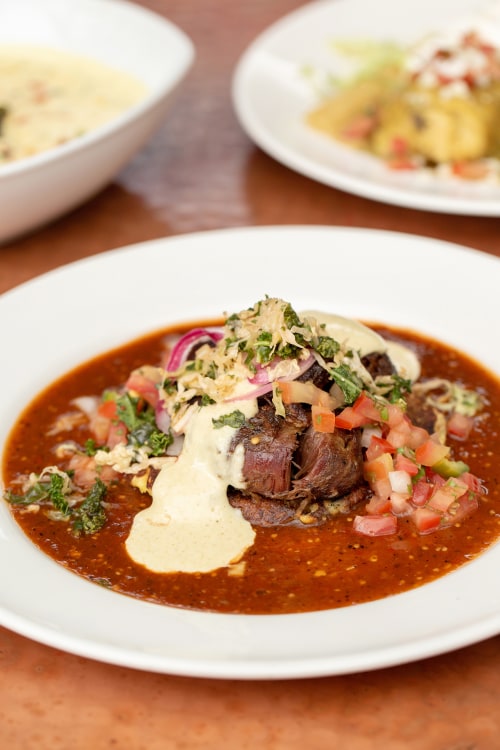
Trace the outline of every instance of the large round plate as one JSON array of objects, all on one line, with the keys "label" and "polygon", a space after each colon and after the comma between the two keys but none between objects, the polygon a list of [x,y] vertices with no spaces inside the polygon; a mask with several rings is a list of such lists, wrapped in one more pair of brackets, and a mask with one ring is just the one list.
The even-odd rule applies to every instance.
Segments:
[{"label": "large round plate", "polygon": [[351,72],[345,60],[334,53],[332,41],[359,40],[392,41],[405,46],[442,27],[463,14],[467,16],[483,6],[483,0],[415,0],[405,3],[404,9],[390,0],[323,0],[310,3],[280,20],[259,36],[243,54],[236,68],[233,80],[233,103],[241,125],[256,144],[275,159],[298,172],[328,185],[378,201],[420,209],[461,214],[500,216],[500,185],[462,181],[421,172],[391,172],[379,159],[341,145],[325,135],[314,131],[305,124],[305,114],[317,105],[319,98],[303,68],[308,67],[342,77]]},{"label": "large round plate", "polygon": [[[315,308],[419,330],[466,351],[500,374],[500,349],[492,345],[491,332],[499,318],[500,262],[494,257],[454,245],[401,234],[318,226],[231,229],[157,240],[105,253],[58,269],[0,296],[0,349],[4,354],[0,377],[0,451],[12,424],[30,399],[57,376],[90,357],[140,335],[177,321],[196,320],[246,308],[267,294],[288,299],[298,310]],[[47,558],[22,534],[5,503],[0,503],[0,624],[50,646],[107,662],[166,673],[223,678],[291,678],[348,673],[407,662],[461,647],[500,632],[500,545],[434,583],[372,603],[317,613],[275,616],[244,616],[194,612],[144,603],[91,584]],[[466,295],[456,287],[459,279],[468,285]]]}]

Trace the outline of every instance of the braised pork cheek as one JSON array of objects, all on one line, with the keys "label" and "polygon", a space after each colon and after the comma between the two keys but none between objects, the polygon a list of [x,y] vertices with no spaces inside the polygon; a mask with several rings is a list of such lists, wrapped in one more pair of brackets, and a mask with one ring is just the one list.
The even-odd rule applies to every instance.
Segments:
[{"label": "braised pork cheek", "polygon": [[238,430],[230,446],[230,452],[233,452],[238,445],[243,444],[244,450],[244,459],[243,474],[246,484],[245,494],[269,497],[281,496],[290,489],[292,474],[292,460],[298,445],[298,435],[305,429],[309,422],[306,409],[296,404],[293,409],[287,409],[287,416],[283,418],[277,415],[274,406],[265,400],[260,406],[257,414]]},{"label": "braised pork cheek", "polygon": [[373,378],[380,376],[393,375],[396,371],[393,363],[387,353],[383,352],[372,352],[362,357],[361,361],[363,365],[368,371]]},{"label": "braised pork cheek", "polygon": [[299,470],[294,481],[294,488],[305,493],[316,500],[335,499],[347,494],[362,482],[363,476],[362,468],[363,460],[360,436],[360,430],[348,430],[337,429],[332,433],[326,433],[318,432],[310,427],[301,438],[297,458]]},{"label": "braised pork cheek", "polygon": [[[243,476],[246,484],[245,490],[230,492],[230,502],[235,507],[239,507],[245,518],[255,525],[280,525],[295,520],[307,511],[308,522],[321,522],[332,509],[323,505],[323,501],[340,499],[348,495],[362,484],[362,451],[359,431],[337,430],[333,433],[318,433],[311,425],[310,409],[300,404],[287,405],[284,417],[277,415],[273,404],[266,400],[261,400],[257,414],[241,427],[233,439],[230,450],[234,451],[239,444],[244,446]],[[339,509],[348,510],[356,503],[366,498],[366,491],[363,487],[363,493],[353,493],[349,502],[339,505]]]}]

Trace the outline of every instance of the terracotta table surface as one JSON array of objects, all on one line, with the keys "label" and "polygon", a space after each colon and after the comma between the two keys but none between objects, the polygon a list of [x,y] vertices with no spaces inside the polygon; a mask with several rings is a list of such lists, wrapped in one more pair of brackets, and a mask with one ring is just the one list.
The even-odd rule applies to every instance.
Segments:
[{"label": "terracotta table surface", "polygon": [[[449,654],[400,667],[354,675],[307,680],[252,682],[196,679],[146,673],[99,663],[49,648],[0,628],[0,747],[8,749],[69,750],[195,748],[329,749],[366,750],[488,750],[500,747],[500,637]],[[500,256],[499,219],[443,215],[384,205],[317,184],[276,163],[252,144],[237,123],[230,99],[231,76],[236,62],[248,43],[270,23],[302,4],[295,0],[144,0],[141,4],[171,19],[190,35],[197,48],[197,60],[176,98],[163,127],[109,187],[66,217],[0,249],[0,293],[56,266],[130,243],[187,232],[233,226],[280,224],[321,224],[390,229],[458,242]]]}]

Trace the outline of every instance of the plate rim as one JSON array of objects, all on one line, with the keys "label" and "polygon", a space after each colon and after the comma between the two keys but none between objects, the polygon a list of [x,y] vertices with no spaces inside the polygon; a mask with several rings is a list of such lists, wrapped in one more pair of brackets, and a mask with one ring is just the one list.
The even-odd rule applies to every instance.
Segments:
[{"label": "plate rim", "polygon": [[[263,124],[256,107],[252,105],[248,92],[248,87],[261,56],[266,54],[268,44],[286,35],[289,25],[302,18],[311,18],[325,10],[334,13],[349,0],[313,0],[304,6],[300,6],[274,21],[254,38],[242,53],[236,63],[231,82],[231,97],[234,111],[241,127],[255,144],[278,162],[304,176],[323,184],[361,197],[395,206],[429,212],[490,217],[500,216],[500,183],[497,197],[475,200],[459,196],[448,196],[439,192],[416,191],[405,185],[387,185],[364,179],[359,176],[321,164],[318,160],[283,142]],[[327,136],[316,134],[318,143],[322,140],[326,149],[335,149],[346,154],[353,150],[336,143],[327,143]],[[371,7],[370,0],[356,0],[356,4]],[[373,162],[375,157],[362,155]],[[471,4],[478,0],[466,0]],[[453,0],[447,0],[451,6]]]},{"label": "plate rim", "polygon": [[[500,599],[494,613],[485,618],[475,616],[460,628],[447,635],[447,646],[443,649],[441,632],[414,642],[409,651],[407,643],[397,643],[371,654],[360,650],[356,657],[318,654],[296,659],[272,658],[239,653],[230,655],[224,660],[167,656],[123,645],[89,641],[74,633],[65,633],[53,623],[44,619],[29,621],[19,613],[6,608],[0,583],[0,623],[16,632],[50,646],[108,663],[156,672],[198,677],[233,679],[290,679],[352,673],[392,666],[432,656],[471,644],[500,632]],[[353,243],[368,240],[400,246],[407,242],[411,250],[418,249],[448,259],[451,255],[456,263],[484,263],[500,274],[499,258],[483,251],[437,239],[384,230],[316,225],[281,225],[230,228],[197,232],[135,243],[77,260],[27,281],[0,295],[0,321],[7,309],[34,290],[38,293],[45,287],[65,283],[70,279],[94,272],[96,268],[126,260],[128,265],[139,256],[160,259],[165,263],[169,260],[168,249],[195,247],[219,246],[240,240],[249,243],[256,237],[260,243],[275,241],[278,236],[288,242],[293,238],[323,241],[348,237]],[[330,625],[345,620],[349,608],[324,612],[301,615],[254,616],[202,613],[200,630],[230,626],[245,632],[246,623],[252,620],[256,632],[265,631],[264,620],[290,623],[327,621]],[[59,571],[73,576],[71,588],[86,601],[90,589],[98,596],[89,598],[101,602],[111,595],[115,606],[117,599],[129,601],[128,597],[103,590],[66,571]],[[174,619],[190,628],[201,614],[175,611]],[[141,614],[141,621],[160,606],[142,602],[133,602]],[[387,599],[365,605],[355,605],[362,614],[377,612]],[[0,513],[0,558],[5,532]],[[52,566],[58,569],[62,568],[47,557],[42,573]],[[416,592],[407,592],[397,596],[413,602]],[[160,607],[160,611],[172,613],[173,608]],[[159,615],[161,621],[170,619]],[[480,558],[486,560],[487,552]],[[101,350],[97,346],[94,355]]]}]

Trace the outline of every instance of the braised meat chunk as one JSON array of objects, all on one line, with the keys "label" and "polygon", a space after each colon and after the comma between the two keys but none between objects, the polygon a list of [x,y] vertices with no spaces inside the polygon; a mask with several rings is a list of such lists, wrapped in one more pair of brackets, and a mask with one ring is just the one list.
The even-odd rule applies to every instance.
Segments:
[{"label": "braised meat chunk", "polygon": [[396,371],[393,362],[387,354],[382,352],[372,352],[362,357],[361,361],[363,365],[368,371],[373,378],[380,376],[393,375]]},{"label": "braised meat chunk", "polygon": [[297,458],[300,468],[294,483],[294,489],[307,491],[314,499],[331,499],[341,497],[359,485],[363,478],[362,469],[363,461],[360,434],[357,430],[350,431],[337,429],[332,433],[317,432],[311,426],[301,438]]},{"label": "braised meat chunk", "polygon": [[309,422],[309,417],[305,407],[295,404],[288,408],[286,418],[278,416],[273,405],[268,402],[264,402],[255,416],[250,419],[237,433],[230,447],[231,452],[241,443],[244,447],[244,459],[243,474],[246,484],[246,493],[271,497],[282,494],[290,489],[292,473],[292,460],[298,444],[298,434],[306,428]]},{"label": "braised meat chunk", "polygon": [[[288,523],[313,505],[315,517],[318,522],[336,511],[331,506],[331,501],[337,501],[350,495],[350,500],[338,506],[345,512],[356,502],[366,497],[366,493],[355,492],[362,484],[362,455],[359,431],[337,430],[333,433],[319,433],[311,425],[310,407],[300,404],[287,405],[285,417],[277,415],[273,403],[263,400],[256,415],[250,419],[239,429],[232,442],[230,451],[234,451],[239,444],[244,446],[243,476],[246,487],[240,491],[232,490],[229,495],[231,504],[241,510],[245,518],[255,525],[267,526]],[[324,505],[324,501],[329,501],[328,507]]]}]

